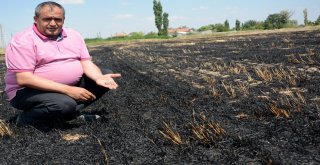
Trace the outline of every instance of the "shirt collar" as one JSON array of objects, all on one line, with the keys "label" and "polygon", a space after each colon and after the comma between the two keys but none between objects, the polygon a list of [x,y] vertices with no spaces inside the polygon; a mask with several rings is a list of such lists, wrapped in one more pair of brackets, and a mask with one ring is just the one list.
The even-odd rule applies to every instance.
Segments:
[{"label": "shirt collar", "polygon": [[[33,24],[33,31],[43,40],[50,40],[50,38],[49,38],[46,36],[45,36],[39,32],[36,26],[36,24]],[[62,32],[61,32],[56,40],[56,41],[60,41],[61,40],[65,37],[67,37],[67,35],[64,29],[62,29]]]}]

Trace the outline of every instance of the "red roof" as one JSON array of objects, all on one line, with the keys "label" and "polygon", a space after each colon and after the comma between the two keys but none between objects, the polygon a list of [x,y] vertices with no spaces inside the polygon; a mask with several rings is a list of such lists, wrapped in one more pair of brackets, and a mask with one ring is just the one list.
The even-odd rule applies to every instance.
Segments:
[{"label": "red roof", "polygon": [[189,28],[169,28],[168,31],[169,34],[178,33],[187,33],[191,31],[191,29]]}]

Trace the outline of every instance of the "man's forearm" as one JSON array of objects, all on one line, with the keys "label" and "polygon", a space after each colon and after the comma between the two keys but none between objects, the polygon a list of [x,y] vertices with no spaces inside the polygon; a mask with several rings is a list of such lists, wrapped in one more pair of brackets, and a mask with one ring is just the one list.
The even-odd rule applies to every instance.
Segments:
[{"label": "man's forearm", "polygon": [[91,79],[95,81],[100,77],[104,75],[102,73],[101,70],[97,67],[99,66],[95,65],[92,61],[83,61],[81,62],[84,72],[84,74]]},{"label": "man's forearm", "polygon": [[20,86],[33,88],[36,89],[47,91],[57,92],[66,94],[70,87],[70,86],[52,81],[38,76],[33,75],[31,72],[22,72],[20,73],[16,73],[17,82]]}]

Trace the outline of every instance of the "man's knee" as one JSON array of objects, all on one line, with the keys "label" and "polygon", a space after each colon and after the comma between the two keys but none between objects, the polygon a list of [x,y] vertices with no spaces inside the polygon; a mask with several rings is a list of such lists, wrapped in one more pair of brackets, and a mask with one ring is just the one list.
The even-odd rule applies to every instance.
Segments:
[{"label": "man's knee", "polygon": [[55,99],[50,102],[47,103],[47,107],[50,112],[69,113],[75,111],[76,109],[77,104],[75,100],[67,96],[63,96]]}]

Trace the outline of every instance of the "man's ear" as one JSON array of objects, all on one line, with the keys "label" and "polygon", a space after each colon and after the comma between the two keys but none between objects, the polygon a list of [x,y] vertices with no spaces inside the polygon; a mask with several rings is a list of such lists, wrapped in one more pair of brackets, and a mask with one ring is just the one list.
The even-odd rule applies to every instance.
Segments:
[{"label": "man's ear", "polygon": [[36,24],[38,19],[37,15],[36,17],[35,15],[33,18],[34,20],[35,25]]}]

